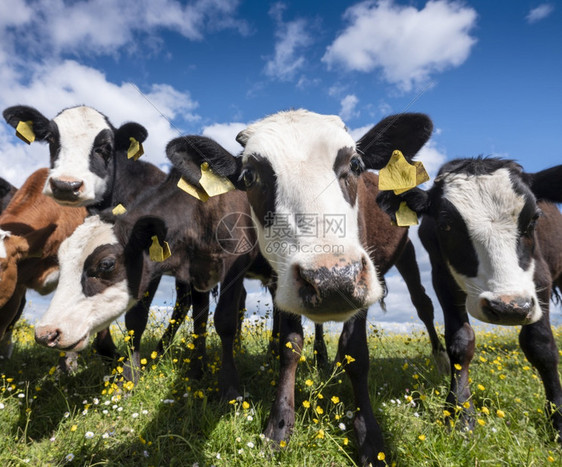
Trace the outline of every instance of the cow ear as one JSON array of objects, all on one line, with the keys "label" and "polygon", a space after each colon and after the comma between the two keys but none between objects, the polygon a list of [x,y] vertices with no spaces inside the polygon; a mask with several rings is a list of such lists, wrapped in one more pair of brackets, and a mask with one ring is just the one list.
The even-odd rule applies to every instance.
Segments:
[{"label": "cow ear", "polygon": [[396,214],[400,208],[402,203],[405,202],[407,207],[418,215],[421,215],[428,212],[430,205],[428,192],[425,191],[419,188],[414,188],[402,194],[397,195],[392,191],[381,191],[377,196],[377,203],[381,209],[388,214],[394,223],[396,223]]},{"label": "cow ear", "polygon": [[131,144],[130,138],[133,138],[140,143],[144,142],[148,136],[148,132],[145,127],[135,122],[128,122],[119,127],[115,132],[115,147],[117,151],[128,150]]},{"label": "cow ear", "polygon": [[526,174],[532,191],[535,195],[537,199],[558,203],[562,203],[562,165],[560,165],[532,174]]},{"label": "cow ear", "polygon": [[40,141],[45,141],[51,132],[51,121],[33,107],[25,106],[14,106],[6,108],[3,112],[3,116],[7,123],[16,129],[20,122],[32,122],[32,130],[35,136],[35,140]]},{"label": "cow ear", "polygon": [[201,168],[202,164],[206,163],[216,175],[228,178],[237,189],[244,189],[244,184],[239,180],[241,171],[241,157],[235,157],[215,141],[207,137],[194,135],[190,135],[177,138],[169,142],[166,148],[166,153],[168,158],[189,184],[201,189],[200,180],[202,175]]},{"label": "cow ear", "polygon": [[419,113],[403,113],[386,117],[365,134],[357,143],[357,150],[361,154],[367,168],[378,170],[386,166],[394,150],[399,150],[409,162],[429,139],[433,130],[433,125],[431,120],[427,115]]}]

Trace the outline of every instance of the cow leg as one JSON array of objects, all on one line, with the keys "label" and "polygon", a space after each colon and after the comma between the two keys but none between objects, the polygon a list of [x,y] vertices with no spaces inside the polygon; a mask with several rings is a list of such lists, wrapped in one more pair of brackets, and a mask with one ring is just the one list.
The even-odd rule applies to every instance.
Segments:
[{"label": "cow leg", "polygon": [[125,315],[125,323],[128,331],[133,331],[132,342],[132,353],[128,362],[124,367],[123,377],[127,380],[137,383],[141,366],[140,361],[140,347],[142,336],[146,327],[151,303],[160,281],[161,277],[159,276],[150,282],[147,290],[144,295]]},{"label": "cow leg", "polygon": [[21,316],[25,307],[26,301],[25,295],[27,287],[21,286],[16,287],[12,296],[5,304],[0,311],[1,322],[0,327],[0,336],[2,336],[0,343],[0,358],[10,359],[12,355],[14,345],[12,341],[12,335],[14,327]]},{"label": "cow leg", "polygon": [[315,364],[320,368],[328,368],[328,354],[327,349],[324,338],[323,328],[323,324],[315,324],[315,330],[314,347],[313,345]]},{"label": "cow leg", "polygon": [[191,289],[190,285],[182,281],[176,279],[176,300],[171,319],[162,337],[157,346],[157,353],[162,354],[165,348],[169,347],[173,340],[177,331],[185,319],[191,305]]},{"label": "cow leg", "polygon": [[442,343],[437,334],[434,324],[434,307],[422,284],[418,265],[416,260],[415,249],[409,238],[395,265],[406,284],[413,304],[416,309],[418,316],[425,326],[429,336],[432,348],[432,353],[438,370],[440,374],[444,375],[449,372],[450,364],[448,356]]},{"label": "cow leg", "polygon": [[379,452],[384,452],[384,443],[381,429],[374,415],[371,404],[368,385],[369,353],[367,345],[366,324],[366,311],[362,311],[345,323],[340,337],[338,353],[353,387],[355,403],[357,410],[354,421],[354,427],[358,442],[361,465],[386,465],[377,459]]},{"label": "cow leg", "polygon": [[234,341],[237,331],[239,315],[238,307],[243,288],[243,276],[238,268],[234,267],[230,269],[221,285],[220,295],[215,312],[214,318],[215,328],[221,340],[222,351],[221,368],[218,374],[220,395],[223,400],[232,400],[239,396],[239,379],[234,360]]},{"label": "cow leg", "polygon": [[209,292],[199,292],[193,289],[191,294],[193,307],[192,315],[194,324],[193,333],[194,335],[193,340],[194,348],[191,357],[190,365],[188,373],[191,378],[196,379],[201,379],[207,363],[206,345],[207,325],[209,310]]},{"label": "cow leg", "polygon": [[280,343],[279,347],[280,363],[279,379],[276,396],[270,414],[264,433],[266,437],[279,442],[283,440],[288,441],[291,435],[295,421],[295,378],[297,366],[301,355],[303,344],[303,330],[300,316],[284,313],[280,313],[279,319],[280,323]]},{"label": "cow leg", "polygon": [[[558,372],[558,352],[550,324],[548,310],[545,311],[541,319],[537,322],[533,324],[522,326],[519,338],[520,345],[526,357],[532,365],[536,367],[541,377],[545,390],[546,397],[548,402],[547,407],[547,412],[550,416],[555,429],[558,433],[558,441],[562,444],[562,390]],[[544,297],[540,297],[539,301],[548,305],[548,296]]]}]

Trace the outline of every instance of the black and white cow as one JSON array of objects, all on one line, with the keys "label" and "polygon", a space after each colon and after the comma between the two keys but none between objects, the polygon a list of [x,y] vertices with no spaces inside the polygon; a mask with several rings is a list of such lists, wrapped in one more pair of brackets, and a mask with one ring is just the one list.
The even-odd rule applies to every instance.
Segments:
[{"label": "black and white cow", "polygon": [[456,405],[470,404],[463,417],[469,426],[473,425],[473,410],[467,370],[475,352],[475,334],[469,322],[469,315],[481,321],[501,325],[521,325],[520,344],[527,358],[538,370],[543,382],[553,423],[562,440],[562,392],[558,372],[558,352],[550,326],[549,305],[552,290],[562,285],[562,246],[560,239],[562,216],[554,203],[562,202],[562,165],[536,173],[525,173],[522,167],[512,161],[495,158],[455,159],[442,167],[430,190],[413,189],[400,196],[385,191],[377,199],[382,208],[392,216],[404,200],[411,209],[424,216],[418,233],[429,254],[432,266],[433,284],[444,312],[446,345],[451,364],[451,388],[446,402]]},{"label": "black and white cow", "polygon": [[85,106],[71,107],[60,112],[54,119],[50,120],[33,107],[23,106],[15,106],[4,109],[3,115],[8,124],[16,128],[20,121],[31,122],[36,141],[49,143],[51,169],[43,192],[62,204],[77,206],[87,206],[91,212],[100,210],[121,204],[126,207],[135,199],[141,189],[161,183],[166,175],[152,164],[127,158],[127,152],[131,145],[131,138],[141,143],[147,138],[147,130],[141,125],[134,122],[128,122],[117,128],[112,125],[107,117],[91,107]]},{"label": "black and white cow", "polygon": [[[206,327],[209,309],[209,294],[220,282],[220,292],[214,316],[215,326],[223,345],[223,355],[219,381],[222,396],[230,400],[239,394],[238,378],[233,356],[233,346],[237,328],[239,307],[244,296],[243,280],[246,275],[253,274],[267,283],[272,271],[264,261],[259,262],[253,226],[245,194],[238,191],[227,192],[203,202],[179,189],[177,183],[189,168],[182,167],[182,171],[173,167],[163,183],[144,192],[123,215],[113,216],[104,213],[90,217],[60,246],[59,259],[61,267],[59,285],[49,307],[35,327],[36,340],[41,344],[60,349],[81,350],[88,346],[89,337],[143,300],[147,294],[152,297],[163,273],[176,277],[178,304],[172,317],[175,327],[169,328],[164,340],[170,340],[193,302],[195,349],[190,371],[193,376],[200,377],[205,363]],[[126,377],[136,379],[135,369],[140,368],[140,342],[148,317],[148,307],[143,307],[144,313],[126,314],[127,329],[134,331],[133,342],[132,367],[127,366]],[[155,236],[161,246],[168,241],[172,256],[160,262],[151,261],[147,254]],[[191,150],[188,141],[178,137],[170,143],[167,150],[173,162],[175,154]]]},{"label": "black and white cow", "polygon": [[420,114],[401,114],[386,118],[374,127],[356,144],[339,117],[323,115],[303,110],[294,110],[273,115],[253,124],[239,134],[237,139],[245,147],[241,157],[231,156],[223,150],[193,143],[198,149],[186,155],[186,162],[198,167],[205,161],[217,172],[227,177],[240,189],[246,192],[257,229],[260,250],[277,275],[276,306],[282,311],[280,345],[281,368],[277,393],[265,431],[266,436],[277,441],[289,439],[294,425],[295,374],[303,344],[302,314],[319,323],[330,320],[345,321],[337,355],[352,357],[356,360],[344,367],[352,382],[357,410],[354,422],[362,464],[380,464],[378,453],[384,450],[383,436],[372,410],[367,382],[369,363],[366,334],[366,308],[384,296],[380,279],[396,261],[407,241],[407,229],[394,227],[375,202],[378,177],[365,169],[383,167],[393,150],[400,150],[412,158],[432,134],[432,123],[427,116]]}]

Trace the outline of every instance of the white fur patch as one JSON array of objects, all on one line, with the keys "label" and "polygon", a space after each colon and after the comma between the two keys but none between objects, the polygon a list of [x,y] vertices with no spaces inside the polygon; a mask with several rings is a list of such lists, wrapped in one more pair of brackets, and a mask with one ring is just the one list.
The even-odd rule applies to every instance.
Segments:
[{"label": "white fur patch", "polygon": [[5,231],[1,229],[0,230],[0,258],[5,258],[7,257],[7,253],[6,248],[4,244],[4,240],[10,236],[12,232]]},{"label": "white fur patch", "polygon": [[455,206],[463,218],[478,259],[478,271],[476,277],[467,277],[450,267],[452,274],[459,285],[467,295],[467,311],[478,320],[488,321],[480,305],[481,298],[492,300],[502,295],[510,295],[534,299],[536,305],[532,317],[532,323],[540,318],[542,314],[536,293],[534,279],[534,261],[526,271],[520,267],[517,253],[518,227],[518,219],[526,199],[514,191],[508,169],[500,169],[489,175],[469,176],[465,174],[451,174],[444,176],[443,196]]},{"label": "white fur patch", "polygon": [[69,178],[82,181],[84,185],[79,197],[80,205],[91,204],[96,197],[96,193],[99,194],[105,191],[106,183],[103,179],[91,172],[89,168],[91,152],[95,138],[103,129],[111,129],[104,116],[92,108],[84,106],[80,106],[64,110],[53,120],[57,125],[60,137],[60,150],[58,157],[49,173],[44,189],[45,195],[52,196],[52,191],[49,182],[51,178]]},{"label": "white fur patch", "polygon": [[[260,249],[278,275],[277,305],[285,311],[306,314],[294,283],[293,266],[297,264],[304,269],[316,269],[328,255],[344,257],[348,261],[360,261],[366,253],[360,243],[358,227],[358,202],[352,207],[344,198],[333,168],[339,151],[344,148],[355,148],[355,142],[346,130],[343,121],[337,116],[322,115],[302,110],[296,110],[275,114],[249,126],[242,135],[246,142],[243,156],[245,160],[257,154],[267,159],[271,164],[277,178],[276,215],[281,217],[285,227],[280,231],[278,222],[264,229],[253,214],[258,233]],[[371,279],[369,286],[369,305],[382,297],[382,290],[372,263],[367,261]],[[300,224],[298,219],[304,220],[306,225]]]},{"label": "white fur patch", "polygon": [[118,242],[113,230],[113,224],[102,222],[98,216],[86,217],[85,222],[77,228],[73,234],[62,243],[59,252],[60,274],[58,287],[48,309],[36,325],[36,333],[40,333],[45,329],[58,329],[61,337],[59,343],[60,348],[68,347],[83,339],[86,345],[89,336],[107,326],[133,304],[130,298],[126,279],[109,287],[99,294],[89,297],[84,295],[81,282],[83,267],[88,256],[99,246],[106,244],[114,244]]}]

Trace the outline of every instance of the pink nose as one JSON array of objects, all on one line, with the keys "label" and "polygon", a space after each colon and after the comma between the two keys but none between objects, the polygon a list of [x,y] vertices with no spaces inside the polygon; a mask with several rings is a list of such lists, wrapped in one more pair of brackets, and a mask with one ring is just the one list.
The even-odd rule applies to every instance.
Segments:
[{"label": "pink nose", "polygon": [[35,332],[35,338],[36,342],[40,344],[51,348],[56,347],[60,339],[61,335],[61,330],[54,328],[56,329],[45,327],[47,328],[37,328]]}]

